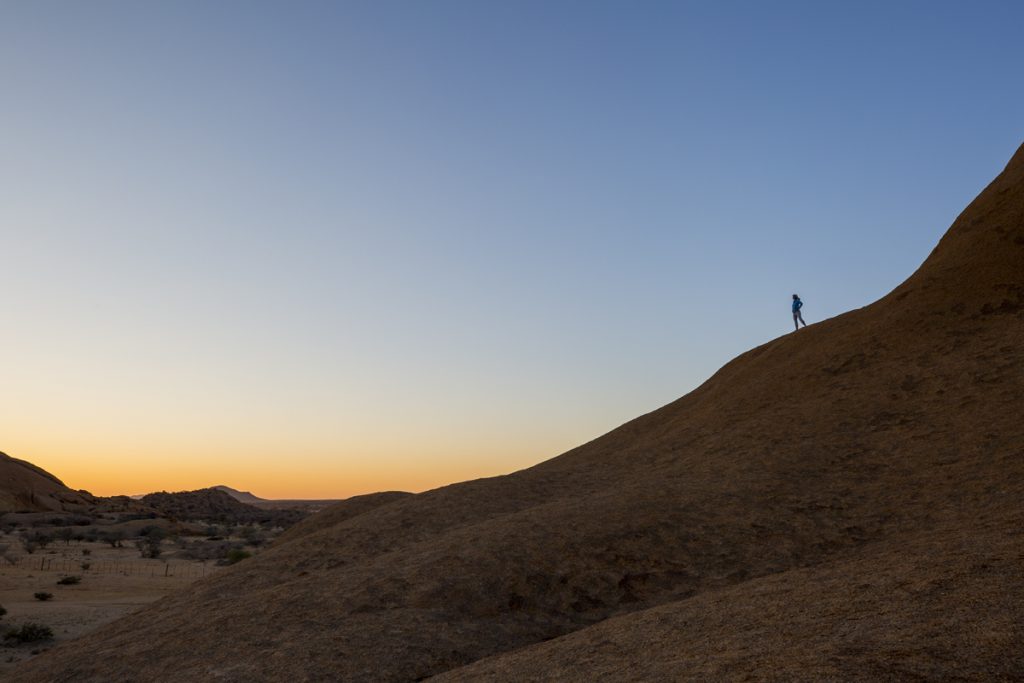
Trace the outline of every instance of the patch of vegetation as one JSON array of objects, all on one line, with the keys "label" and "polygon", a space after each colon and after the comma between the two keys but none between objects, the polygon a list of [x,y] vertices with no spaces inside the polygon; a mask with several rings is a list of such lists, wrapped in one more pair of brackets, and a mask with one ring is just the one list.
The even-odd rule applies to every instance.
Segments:
[{"label": "patch of vegetation", "polygon": [[118,530],[103,532],[98,535],[98,539],[109,544],[113,548],[118,548],[123,547],[124,533],[125,532]]},{"label": "patch of vegetation", "polygon": [[28,554],[32,554],[38,549],[45,549],[53,540],[52,536],[36,531],[30,532],[26,531],[22,531],[20,535],[20,540],[24,549]]},{"label": "patch of vegetation", "polygon": [[166,530],[157,526],[147,526],[140,531],[141,538],[136,541],[136,546],[140,551],[140,555],[144,558],[156,559],[160,556],[162,543],[167,534]]},{"label": "patch of vegetation", "polygon": [[70,575],[62,578],[57,581],[57,585],[78,585],[81,581],[81,577],[76,575]]},{"label": "patch of vegetation", "polygon": [[6,608],[4,608],[1,604],[0,607],[0,618],[2,618],[7,612]]},{"label": "patch of vegetation", "polygon": [[62,516],[51,516],[35,520],[32,523],[33,526],[51,526],[55,527],[66,526],[90,526],[93,522],[91,517],[84,515],[71,515],[66,517]]},{"label": "patch of vegetation", "polygon": [[52,639],[54,635],[50,627],[36,623],[28,622],[17,628],[13,628],[6,631],[3,636],[5,640],[12,640],[20,643],[35,642]]},{"label": "patch of vegetation", "polygon": [[41,591],[33,594],[36,600],[43,601],[47,601],[53,598],[53,594],[48,592]]},{"label": "patch of vegetation", "polygon": [[228,551],[226,558],[227,564],[231,565],[251,557],[251,553],[238,548],[235,548]]}]

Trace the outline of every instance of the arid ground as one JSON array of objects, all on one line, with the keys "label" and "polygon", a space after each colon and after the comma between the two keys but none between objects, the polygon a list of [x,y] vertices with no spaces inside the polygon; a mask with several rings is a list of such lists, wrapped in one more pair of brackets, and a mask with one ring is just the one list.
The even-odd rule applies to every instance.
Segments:
[{"label": "arid ground", "polygon": [[[0,605],[7,609],[7,613],[0,621],[0,625],[32,623],[45,625],[53,630],[53,641],[0,645],[0,678],[5,677],[15,664],[61,643],[77,638],[164,596],[179,590],[203,576],[211,575],[219,569],[214,563],[183,559],[144,559],[133,545],[117,548],[101,542],[73,541],[67,544],[60,542],[32,554],[17,551],[17,539],[0,536],[0,544],[16,548],[7,554],[11,561],[0,560]],[[80,583],[64,585],[57,582],[68,577],[80,577]],[[51,599],[42,602],[33,596],[38,592],[52,593]]]}]

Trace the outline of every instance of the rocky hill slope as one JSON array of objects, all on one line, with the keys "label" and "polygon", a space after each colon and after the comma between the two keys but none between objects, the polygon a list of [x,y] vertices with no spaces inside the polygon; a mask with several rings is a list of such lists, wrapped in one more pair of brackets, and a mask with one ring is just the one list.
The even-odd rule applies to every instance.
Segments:
[{"label": "rocky hill slope", "polygon": [[228,493],[218,488],[207,488],[193,491],[173,492],[159,492],[148,494],[142,497],[139,502],[154,510],[162,516],[177,520],[201,521],[228,524],[276,524],[287,527],[303,519],[306,514],[296,511],[263,509],[241,502]]},{"label": "rocky hill slope", "polygon": [[960,216],[918,272],[881,301],[769,342],[733,360],[691,394],[548,462],[507,476],[467,482],[389,502],[293,538],[186,591],[32,660],[13,676],[20,681],[199,680],[419,680],[442,673],[441,680],[899,680],[904,679],[1019,680],[1024,677],[1024,574],[1024,419],[1024,147],[1004,171]]},{"label": "rocky hill slope", "polygon": [[86,492],[69,489],[62,481],[48,472],[28,462],[0,453],[0,512],[60,512],[81,510],[97,503],[96,499]]}]

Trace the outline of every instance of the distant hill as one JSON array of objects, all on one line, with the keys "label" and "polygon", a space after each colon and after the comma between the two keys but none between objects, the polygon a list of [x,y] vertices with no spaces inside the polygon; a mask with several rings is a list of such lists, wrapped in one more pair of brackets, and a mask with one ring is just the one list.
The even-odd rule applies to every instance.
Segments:
[{"label": "distant hill", "polygon": [[256,496],[250,492],[237,490],[224,485],[219,485],[211,488],[225,492],[237,501],[264,509],[285,510],[297,510],[308,514],[319,511],[339,502],[339,499],[267,499]]},{"label": "distant hill", "polygon": [[250,504],[254,504],[267,501],[266,499],[258,497],[247,491],[240,491],[225,485],[219,485],[211,487],[213,489],[223,491],[239,502]]},{"label": "distant hill", "polygon": [[76,491],[69,488],[59,479],[50,473],[26,461],[14,458],[0,451],[0,512],[60,512],[85,510],[98,503],[98,499],[85,491]]},{"label": "distant hill", "polygon": [[229,524],[272,524],[289,527],[305,517],[304,513],[293,510],[281,510],[263,509],[240,501],[220,488],[208,488],[199,490],[170,493],[160,492],[145,495],[139,501],[152,508],[162,515],[177,520],[202,521]]}]

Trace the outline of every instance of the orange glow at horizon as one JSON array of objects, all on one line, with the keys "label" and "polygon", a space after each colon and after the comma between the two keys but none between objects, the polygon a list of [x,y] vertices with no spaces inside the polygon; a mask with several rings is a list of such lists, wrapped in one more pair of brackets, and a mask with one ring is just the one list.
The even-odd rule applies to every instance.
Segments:
[{"label": "orange glow at horizon", "polygon": [[[52,436],[46,439],[6,439],[0,451],[45,469],[73,489],[83,489],[100,496],[147,494],[156,491],[181,491],[224,485],[268,499],[342,499],[357,495],[389,490],[420,492],[458,482],[510,473],[558,454],[557,446],[549,445],[546,450],[538,443],[535,458],[525,461],[521,452],[501,451],[482,445],[474,453],[463,444],[442,444],[420,449],[413,457],[396,449],[383,453],[380,447],[359,449],[371,457],[348,457],[309,447],[244,449],[216,443],[203,450],[198,444],[166,443],[154,448],[113,447],[102,443],[69,442]],[[351,446],[335,451],[341,453],[356,451]]]}]

